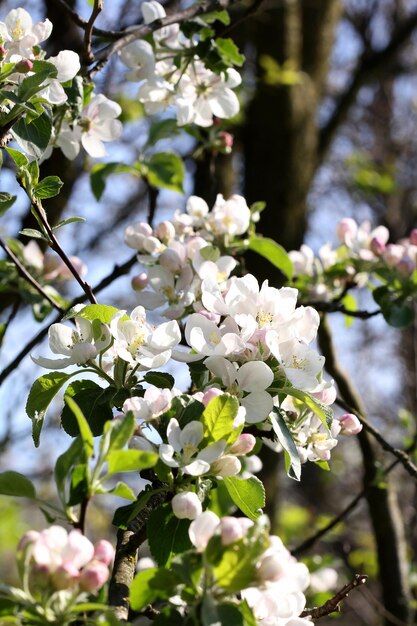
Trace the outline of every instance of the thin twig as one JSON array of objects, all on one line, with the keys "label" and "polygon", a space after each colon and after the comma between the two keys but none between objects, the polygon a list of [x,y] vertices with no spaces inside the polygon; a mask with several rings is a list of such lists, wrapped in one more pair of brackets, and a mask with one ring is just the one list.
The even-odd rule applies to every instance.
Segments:
[{"label": "thin twig", "polygon": [[371,425],[367,419],[343,400],[337,397],[335,403],[342,408],[350,413],[354,414],[359,419],[365,430],[371,434],[381,446],[385,450],[394,455],[413,478],[417,479],[417,467],[411,460],[408,454],[403,449],[396,448],[389,443],[375,427]]},{"label": "thin twig", "polygon": [[196,3],[186,9],[171,14],[163,18],[155,20],[152,23],[140,25],[132,28],[126,29],[123,36],[116,41],[103,48],[96,53],[96,62],[89,72],[89,79],[102,69],[112,56],[118,52],[130,43],[136,40],[144,37],[165,26],[182,23],[200,15],[213,11],[226,9],[237,2],[237,0],[202,0],[202,2]]},{"label": "thin twig", "polygon": [[92,36],[94,24],[95,21],[101,12],[103,8],[103,0],[94,0],[94,5],[89,19],[85,27],[84,39],[85,57],[87,64],[91,64],[94,60],[94,54],[92,50]]},{"label": "thin twig", "polygon": [[318,619],[326,616],[334,612],[339,612],[339,605],[341,601],[345,599],[352,590],[366,583],[368,577],[366,575],[356,574],[353,580],[342,588],[336,595],[325,602],[322,606],[304,610],[300,615],[301,618],[306,617],[312,617],[312,619]]},{"label": "thin twig", "polygon": [[14,264],[18,273],[54,308],[61,313],[64,313],[64,309],[50,297],[44,289],[38,282],[27,270],[18,258],[12,251],[4,240],[0,236],[0,245],[11,260]]},{"label": "thin twig", "polygon": [[55,235],[54,231],[47,218],[45,211],[37,199],[32,197],[31,200],[33,211],[38,220],[43,226],[49,238],[49,245],[59,256],[70,271],[81,287],[92,304],[96,304],[97,302],[96,298],[90,285],[82,278],[80,274],[74,266],[72,262],[63,249]]},{"label": "thin twig", "polygon": [[[88,25],[88,21],[86,20],[70,7],[66,1],[67,0],[54,0],[54,2],[64,8],[76,25],[85,30],[87,29]],[[94,26],[92,29],[92,35],[101,37],[109,39],[117,39],[124,35],[126,31],[105,30],[98,28]]]},{"label": "thin twig", "polygon": [[[51,324],[59,322],[62,318],[64,313],[66,313],[74,306],[87,300],[85,293],[73,300],[66,311],[57,315],[52,322],[40,330],[24,347],[19,353],[0,374],[0,385],[16,369],[24,357],[28,355],[31,351],[48,333],[49,328]],[[137,259],[135,254],[121,265],[115,265],[112,271],[97,284],[94,288],[94,292],[98,293],[103,290],[111,284],[118,278],[126,274],[135,263]]]},{"label": "thin twig", "polygon": [[368,319],[377,315],[381,314],[381,309],[376,309],[372,311],[360,310],[352,310],[348,309],[341,304],[337,301],[330,302],[318,301],[308,301],[301,303],[305,306],[312,306],[318,311],[325,313],[332,313],[337,312],[342,313],[347,316],[362,319]]}]

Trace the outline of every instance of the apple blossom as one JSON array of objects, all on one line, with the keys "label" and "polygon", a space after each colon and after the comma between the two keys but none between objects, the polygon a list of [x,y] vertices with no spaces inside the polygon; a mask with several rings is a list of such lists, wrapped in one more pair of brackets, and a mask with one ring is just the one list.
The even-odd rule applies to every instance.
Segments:
[{"label": "apple blossom", "polygon": [[172,500],[172,506],[174,514],[177,518],[193,520],[202,513],[202,507],[201,502],[197,495],[193,492],[188,491],[177,493]]},{"label": "apple blossom", "polygon": [[43,22],[38,22],[34,24],[30,15],[25,9],[21,8],[11,10],[7,15],[4,22],[0,22],[0,38],[7,53],[5,60],[14,62],[22,58],[33,58],[33,47],[46,40],[50,35],[52,31],[52,24],[48,18]]},{"label": "apple blossom", "polygon": [[356,415],[348,413],[339,418],[339,423],[341,427],[340,433],[347,436],[356,435],[362,431],[363,427]]},{"label": "apple blossom", "polygon": [[191,524],[189,528],[189,536],[192,543],[196,548],[198,552],[203,552],[207,546],[207,544],[218,528],[220,523],[220,519],[216,514],[211,511],[205,511],[198,516]]},{"label": "apple blossom", "polygon": [[154,419],[169,409],[173,397],[179,393],[177,390],[163,389],[150,385],[145,391],[144,396],[142,397],[135,396],[126,400],[123,405],[123,412],[132,411],[135,418],[142,420],[149,421]]}]

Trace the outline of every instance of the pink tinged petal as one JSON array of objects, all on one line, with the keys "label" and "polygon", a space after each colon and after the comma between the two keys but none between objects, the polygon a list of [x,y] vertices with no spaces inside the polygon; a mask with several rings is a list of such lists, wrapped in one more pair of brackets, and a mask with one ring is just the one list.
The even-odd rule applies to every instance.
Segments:
[{"label": "pink tinged petal", "polygon": [[172,508],[175,516],[179,519],[186,519],[193,520],[202,513],[202,507],[201,502],[196,493],[192,492],[182,492],[177,494],[176,494],[172,500]]},{"label": "pink tinged petal", "polygon": [[65,562],[70,561],[77,567],[81,568],[94,558],[94,547],[90,540],[78,530],[72,530],[68,536],[68,542],[63,554]]},{"label": "pink tinged petal", "polygon": [[80,588],[84,591],[91,593],[100,590],[109,578],[109,571],[107,566],[103,562],[96,560],[98,561],[93,561],[82,570],[79,581]]},{"label": "pink tinged petal", "polygon": [[184,472],[192,476],[198,476],[202,475],[206,473],[210,470],[210,464],[200,459],[196,459],[196,460],[188,464],[183,467]]},{"label": "pink tinged petal", "polygon": [[265,391],[253,392],[251,393],[240,401],[246,410],[246,422],[251,423],[257,423],[263,421],[273,409],[273,401],[271,396]]},{"label": "pink tinged petal", "polygon": [[274,379],[274,375],[270,367],[265,363],[261,361],[251,361],[242,365],[237,372],[237,381],[241,390],[249,392],[256,392],[268,388],[272,383]]},{"label": "pink tinged petal", "polygon": [[114,561],[115,551],[113,545],[109,541],[105,540],[100,540],[94,544],[94,559],[103,563],[108,566]]},{"label": "pink tinged petal", "polygon": [[221,378],[223,385],[229,387],[235,382],[236,378],[237,371],[234,365],[230,361],[223,357],[219,356],[211,356],[204,360],[205,365],[215,377]]},{"label": "pink tinged petal", "polygon": [[199,452],[196,459],[200,459],[210,464],[219,458],[223,453],[226,447],[226,441],[222,440],[208,446]]},{"label": "pink tinged petal", "polygon": [[220,523],[220,518],[214,513],[210,511],[205,511],[192,522],[189,529],[189,536],[192,543],[199,552],[203,552],[212,536],[213,536]]},{"label": "pink tinged petal", "polygon": [[226,477],[235,476],[240,472],[241,468],[241,462],[236,456],[232,455],[224,455],[212,464],[211,468],[211,472],[217,476]]},{"label": "pink tinged petal", "polygon": [[125,413],[129,411],[132,411],[136,419],[142,419],[146,420],[149,416],[150,412],[147,402],[142,398],[137,397],[133,397],[126,400],[123,405],[122,410]]}]

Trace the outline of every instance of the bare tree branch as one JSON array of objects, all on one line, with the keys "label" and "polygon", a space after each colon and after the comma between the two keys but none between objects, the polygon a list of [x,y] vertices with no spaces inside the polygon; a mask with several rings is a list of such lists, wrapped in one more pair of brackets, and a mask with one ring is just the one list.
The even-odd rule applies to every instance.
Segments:
[{"label": "bare tree branch", "polygon": [[325,602],[322,606],[304,610],[300,615],[301,618],[306,617],[310,617],[313,619],[318,619],[326,616],[334,612],[339,612],[339,605],[342,600],[346,598],[353,589],[366,583],[367,579],[367,575],[356,574],[353,580],[342,588],[336,595]]}]

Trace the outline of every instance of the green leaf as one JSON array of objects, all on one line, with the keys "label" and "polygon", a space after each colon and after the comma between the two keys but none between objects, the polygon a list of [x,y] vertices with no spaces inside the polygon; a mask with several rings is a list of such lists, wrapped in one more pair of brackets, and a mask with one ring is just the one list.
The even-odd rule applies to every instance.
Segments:
[{"label": "green leaf", "polygon": [[238,508],[248,517],[253,520],[257,519],[262,514],[262,510],[265,505],[265,490],[261,481],[257,478],[253,476],[247,479],[243,479],[235,477],[228,477],[223,479],[230,496]]},{"label": "green leaf", "polygon": [[184,167],[183,161],[177,154],[165,152],[161,152],[153,155],[145,164],[147,168],[147,177],[150,185],[159,188],[164,188],[181,193],[183,193]]},{"label": "green leaf", "polygon": [[112,318],[119,310],[112,306],[100,304],[91,304],[84,307],[80,311],[76,311],[72,310],[66,315],[64,319],[70,319],[74,317],[80,317],[88,320],[93,321],[97,319],[102,323],[109,324]]},{"label": "green leaf", "polygon": [[140,493],[136,501],[131,504],[120,507],[116,510],[113,517],[112,524],[122,529],[126,529],[129,522],[137,516],[147,503],[153,494],[152,488],[144,491]]},{"label": "green leaf", "polygon": [[13,126],[12,133],[16,141],[25,153],[39,160],[43,155],[50,141],[52,129],[52,116],[45,110],[42,114],[32,121],[28,122],[23,118]]},{"label": "green leaf", "polygon": [[126,483],[122,482],[117,482],[117,484],[111,489],[105,492],[105,493],[116,496],[124,498],[129,500],[136,501],[136,496],[131,489]]},{"label": "green leaf", "polygon": [[249,249],[255,252],[269,261],[273,265],[279,269],[288,279],[291,279],[293,275],[293,265],[289,256],[282,246],[272,239],[257,235],[251,237],[249,241]]},{"label": "green leaf", "polygon": [[84,222],[87,220],[86,219],[82,217],[75,216],[64,220],[62,220],[52,227],[52,229],[54,232],[61,228],[62,227],[68,224],[78,222]]},{"label": "green leaf", "polygon": [[232,39],[217,38],[215,41],[215,45],[224,63],[230,66],[235,65],[240,67],[244,64],[245,59],[244,55],[240,53],[238,48]]},{"label": "green leaf", "polygon": [[12,158],[15,164],[18,168],[19,169],[26,166],[29,162],[26,156],[19,151],[15,149],[10,148],[6,148],[7,151]]},{"label": "green leaf", "polygon": [[241,429],[237,428],[233,429],[233,423],[237,415],[239,408],[239,403],[236,397],[227,394],[223,394],[211,400],[205,409],[202,415],[202,420],[204,428],[204,445],[208,445],[224,439],[228,444],[232,444],[239,436]]},{"label": "green leaf", "polygon": [[228,603],[216,604],[214,600],[210,596],[206,596],[203,601],[201,613],[202,621],[202,626],[244,626],[244,621],[243,616],[239,609],[239,607],[234,604]]},{"label": "green leaf", "polygon": [[0,192],[0,216],[4,214],[14,203],[17,197],[17,196],[11,194],[7,192]]},{"label": "green leaf", "polygon": [[47,176],[36,185],[33,189],[33,193],[36,198],[41,199],[45,199],[57,196],[60,192],[60,190],[63,185],[63,183],[58,176]]},{"label": "green leaf", "polygon": [[42,89],[44,81],[48,78],[53,78],[57,76],[57,69],[53,64],[44,62],[44,65],[35,73],[25,78],[20,82],[18,90],[18,96],[23,102],[28,100]]},{"label": "green leaf", "polygon": [[106,436],[109,429],[110,435],[109,450],[115,451],[123,448],[130,440],[133,434],[136,424],[133,413],[129,411],[124,418],[117,419],[107,422],[104,429]]},{"label": "green leaf", "polygon": [[200,19],[204,20],[207,23],[212,23],[216,21],[220,21],[223,24],[227,26],[230,24],[230,18],[229,14],[225,9],[220,11],[213,11],[200,16]]},{"label": "green leaf", "polygon": [[112,174],[129,172],[136,174],[136,170],[129,165],[119,162],[112,162],[108,163],[102,163],[94,165],[91,171],[90,180],[91,189],[97,201],[100,199],[105,189],[107,178]]},{"label": "green leaf", "polygon": [[[104,389],[92,381],[88,380],[77,380],[68,386],[65,393],[65,398],[72,397],[83,413],[93,436],[100,436],[103,432],[104,424],[113,418],[113,413],[109,398],[112,394],[114,390],[108,388]],[[78,436],[80,432],[78,421],[76,417],[68,406],[64,406],[61,416],[61,424],[66,433],[74,437]]]},{"label": "green leaf", "polygon": [[44,240],[44,241],[48,241],[47,240],[43,234],[38,230],[29,228],[25,228],[20,231],[20,235],[21,234],[27,237]]},{"label": "green leaf", "polygon": [[32,420],[32,435],[36,447],[38,447],[43,423],[47,410],[52,400],[61,388],[69,379],[72,375],[59,372],[52,372],[37,379],[32,386],[29,395],[26,405],[26,411],[28,415]]},{"label": "green leaf", "polygon": [[180,133],[180,129],[178,126],[176,119],[170,118],[153,123],[149,130],[149,135],[145,147],[149,147],[155,145],[159,141],[166,138],[172,138]]},{"label": "green leaf", "polygon": [[23,475],[14,471],[8,471],[0,473],[0,494],[3,495],[18,497],[36,498],[36,493],[35,488],[31,481]]},{"label": "green leaf", "polygon": [[415,315],[414,310],[412,305],[398,302],[390,302],[390,303],[380,307],[384,318],[391,327],[398,328],[405,328],[411,324],[414,320]]},{"label": "green leaf", "polygon": [[131,450],[118,450],[110,452],[107,457],[109,474],[113,474],[119,472],[124,472],[137,471],[154,467],[158,460],[158,454],[154,452],[130,449]]},{"label": "green leaf", "polygon": [[138,573],[133,580],[130,589],[130,603],[133,610],[140,611],[148,605],[158,600],[164,600],[175,594],[176,586],[179,582],[174,574],[165,568],[148,568]]},{"label": "green leaf", "polygon": [[283,387],[280,391],[301,401],[318,416],[326,428],[329,430],[333,421],[333,411],[329,406],[322,403],[306,392],[290,387]]},{"label": "green leaf", "polygon": [[144,376],[144,380],[150,384],[162,389],[167,388],[172,389],[175,383],[175,380],[173,376],[167,373],[163,372],[158,372],[148,371]]},{"label": "green leaf", "polygon": [[71,444],[69,448],[61,455],[58,458],[55,465],[54,475],[58,493],[62,503],[66,505],[66,486],[68,478],[71,474],[71,470],[81,459],[85,461],[83,443],[80,437],[77,437]]},{"label": "green leaf", "polygon": [[301,463],[294,440],[283,417],[280,413],[277,413],[272,416],[271,421],[274,433],[277,437],[279,442],[287,453],[288,453],[290,461],[290,466],[288,472],[287,471],[289,477],[299,481],[301,476]]},{"label": "green leaf", "polygon": [[68,507],[76,506],[92,495],[90,488],[89,471],[88,467],[86,463],[81,463],[74,466],[71,476],[69,497],[68,502]]},{"label": "green leaf", "polygon": [[78,423],[80,435],[83,442],[84,451],[87,459],[91,458],[94,450],[93,434],[85,417],[82,411],[73,398],[66,394],[64,398],[65,402],[69,408],[74,414]]},{"label": "green leaf", "polygon": [[190,524],[189,520],[179,519],[174,516],[172,509],[171,503],[164,503],[152,512],[147,523],[148,538],[150,551],[153,557],[159,565],[164,565],[169,566],[173,557],[177,554],[185,551],[191,547],[188,530]]}]

